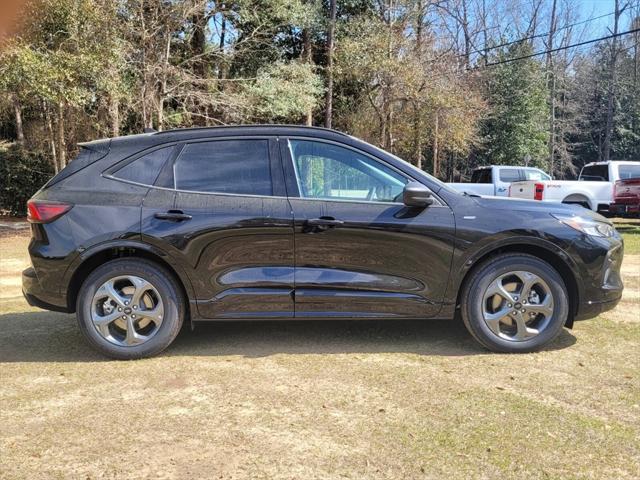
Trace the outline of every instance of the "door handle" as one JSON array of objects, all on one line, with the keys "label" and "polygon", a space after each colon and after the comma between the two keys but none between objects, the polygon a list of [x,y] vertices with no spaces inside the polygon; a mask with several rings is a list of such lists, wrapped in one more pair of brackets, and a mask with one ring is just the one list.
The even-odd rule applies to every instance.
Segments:
[{"label": "door handle", "polygon": [[179,210],[170,210],[167,212],[159,212],[154,214],[154,217],[161,220],[166,220],[178,222],[183,221],[190,220],[193,216],[186,214]]},{"label": "door handle", "polygon": [[305,221],[305,232],[313,232],[322,231],[339,226],[345,223],[341,220],[336,219],[333,217],[327,216],[323,216],[318,218],[309,219]]}]

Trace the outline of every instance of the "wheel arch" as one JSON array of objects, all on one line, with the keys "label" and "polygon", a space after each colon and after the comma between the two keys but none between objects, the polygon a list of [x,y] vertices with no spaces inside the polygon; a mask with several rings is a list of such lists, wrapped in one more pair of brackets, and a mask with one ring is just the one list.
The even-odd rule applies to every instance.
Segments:
[{"label": "wheel arch", "polygon": [[597,203],[595,202],[595,198],[591,197],[588,193],[584,192],[575,192],[565,197],[562,201],[562,203],[586,203],[589,205],[589,209],[593,210],[597,210]]},{"label": "wheel arch", "polygon": [[512,243],[500,246],[483,253],[466,264],[467,269],[459,285],[456,301],[456,306],[460,305],[462,293],[466,284],[469,280],[472,273],[493,257],[506,253],[518,253],[531,255],[547,263],[559,273],[567,289],[569,297],[569,315],[565,325],[570,329],[573,325],[574,319],[579,305],[580,293],[575,273],[565,258],[556,252],[539,244]]},{"label": "wheel arch", "polygon": [[115,245],[105,244],[83,253],[77,260],[75,265],[68,270],[72,271],[67,286],[67,303],[70,313],[75,312],[78,293],[84,281],[95,269],[109,261],[120,258],[138,258],[148,260],[157,264],[173,276],[183,293],[186,303],[187,319],[191,315],[189,299],[193,298],[190,281],[187,276],[168,261],[164,253],[148,245],[135,242],[126,242]]}]

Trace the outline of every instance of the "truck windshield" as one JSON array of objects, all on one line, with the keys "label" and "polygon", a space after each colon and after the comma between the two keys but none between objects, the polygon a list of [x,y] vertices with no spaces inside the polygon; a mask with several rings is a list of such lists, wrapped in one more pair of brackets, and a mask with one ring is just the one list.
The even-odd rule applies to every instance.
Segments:
[{"label": "truck windshield", "polygon": [[609,181],[608,167],[607,163],[602,165],[592,165],[583,167],[580,175],[579,180],[592,181]]},{"label": "truck windshield", "polygon": [[636,165],[619,165],[619,178],[622,179],[636,178],[640,178],[640,163]]},{"label": "truck windshield", "polygon": [[473,171],[471,179],[471,183],[491,184],[492,180],[491,169],[489,168],[482,168]]}]

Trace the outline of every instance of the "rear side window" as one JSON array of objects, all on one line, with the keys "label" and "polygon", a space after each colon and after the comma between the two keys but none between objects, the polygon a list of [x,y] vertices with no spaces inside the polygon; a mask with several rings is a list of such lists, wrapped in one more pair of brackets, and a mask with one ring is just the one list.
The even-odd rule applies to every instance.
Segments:
[{"label": "rear side window", "polygon": [[551,178],[546,174],[538,170],[534,169],[524,169],[523,172],[526,180],[550,180]]},{"label": "rear side window", "polygon": [[165,163],[169,158],[174,150],[175,146],[170,146],[155,150],[137,159],[118,170],[113,175],[114,177],[150,186],[154,184],[156,179]]},{"label": "rear side window", "polygon": [[491,184],[492,180],[491,169],[489,168],[480,169],[476,170],[472,173],[471,183]]},{"label": "rear side window", "polygon": [[520,173],[519,169],[512,169],[502,168],[499,173],[500,181],[505,182],[515,182],[520,180]]},{"label": "rear side window", "polygon": [[273,192],[267,140],[221,140],[215,141],[189,144],[185,146],[174,165],[175,188],[179,190],[216,193],[225,193],[270,196]]},{"label": "rear side window", "polygon": [[636,165],[619,165],[619,178],[621,179],[640,178],[640,164]]}]

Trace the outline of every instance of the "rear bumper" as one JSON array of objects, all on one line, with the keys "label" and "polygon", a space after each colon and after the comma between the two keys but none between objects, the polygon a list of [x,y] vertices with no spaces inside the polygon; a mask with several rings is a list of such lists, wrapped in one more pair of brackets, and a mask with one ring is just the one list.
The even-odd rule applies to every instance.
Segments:
[{"label": "rear bumper", "polygon": [[37,277],[34,267],[29,267],[22,272],[22,293],[29,305],[48,310],[69,313],[70,311],[64,298],[53,296],[42,288]]},{"label": "rear bumper", "polygon": [[640,216],[640,203],[612,203],[609,207],[609,212],[615,215],[619,215]]}]

